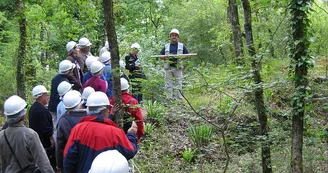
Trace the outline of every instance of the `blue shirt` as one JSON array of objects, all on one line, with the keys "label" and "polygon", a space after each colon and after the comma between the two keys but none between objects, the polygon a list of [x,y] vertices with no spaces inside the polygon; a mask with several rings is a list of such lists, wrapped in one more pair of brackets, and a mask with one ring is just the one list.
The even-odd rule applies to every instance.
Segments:
[{"label": "blue shirt", "polygon": [[[178,43],[173,44],[171,43],[170,42],[169,53],[172,54],[177,54],[178,48]],[[172,58],[172,56],[169,60],[173,62],[171,63],[170,64],[171,67],[176,67],[176,66],[178,59],[176,58]],[[183,47],[183,54],[187,54],[189,53],[186,47],[185,46],[184,44]],[[165,46],[160,53],[160,55],[165,55]]]},{"label": "blue shirt", "polygon": [[112,84],[112,76],[111,67],[108,63],[104,68],[103,74],[102,75],[102,79],[103,77],[105,81],[106,80],[108,85],[106,95],[107,93],[108,98],[110,98],[113,94],[112,87],[113,89]]},{"label": "blue shirt", "polygon": [[57,118],[57,123],[62,116],[63,115],[68,111],[66,110],[63,102],[62,100],[57,106],[57,116],[56,114]]}]

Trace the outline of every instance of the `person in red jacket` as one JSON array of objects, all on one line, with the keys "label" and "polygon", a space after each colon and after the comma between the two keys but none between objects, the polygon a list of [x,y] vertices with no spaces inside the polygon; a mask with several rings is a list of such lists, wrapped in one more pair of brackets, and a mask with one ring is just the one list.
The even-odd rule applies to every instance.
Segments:
[{"label": "person in red jacket", "polygon": [[107,89],[107,82],[104,80],[100,78],[104,69],[105,65],[98,61],[91,63],[91,72],[93,76],[93,77],[89,79],[83,84],[83,88],[85,88],[89,86],[93,88],[94,88],[95,91],[100,91],[106,93]]},{"label": "person in red jacket", "polygon": [[127,160],[132,159],[138,151],[136,131],[137,133],[137,126],[135,122],[133,122],[131,127],[128,131],[127,134],[116,125],[113,121],[108,118],[109,114],[108,110],[109,102],[108,98],[106,94],[98,91],[91,94],[87,99],[88,115],[81,119],[81,121],[73,128],[71,132],[64,150],[64,162],[63,164],[64,172],[71,173],[77,172],[80,173],[88,173],[89,170],[94,159],[102,152],[109,150],[116,150],[122,154]]},{"label": "person in red jacket", "polygon": [[[130,114],[131,118],[134,118],[138,127],[137,133],[137,135],[139,143],[141,138],[144,134],[144,122],[141,109],[137,100],[130,94],[129,93],[129,85],[127,80],[123,78],[121,78],[121,84],[122,98],[122,102],[125,106],[125,110]],[[114,97],[113,95],[110,99],[110,104],[113,105],[114,105]],[[113,106],[109,106],[109,112],[111,111],[112,107]]]}]

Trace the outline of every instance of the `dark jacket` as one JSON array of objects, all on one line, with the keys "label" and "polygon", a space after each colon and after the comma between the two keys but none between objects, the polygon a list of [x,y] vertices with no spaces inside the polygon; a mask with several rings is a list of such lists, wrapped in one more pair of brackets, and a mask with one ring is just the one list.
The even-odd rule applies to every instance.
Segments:
[{"label": "dark jacket", "polygon": [[65,59],[69,60],[76,65],[75,69],[73,71],[73,76],[68,77],[70,81],[70,83],[74,84],[73,89],[79,91],[83,90],[82,89],[82,83],[83,73],[84,61],[82,57],[70,55]]},{"label": "dark jacket", "polygon": [[48,109],[43,105],[37,102],[35,102],[31,107],[29,111],[29,127],[38,133],[40,140],[44,148],[50,148],[51,145],[50,138],[53,134],[53,124],[52,117]]},{"label": "dark jacket", "polygon": [[63,115],[58,121],[57,128],[57,136],[56,151],[57,167],[61,168],[62,170],[63,166],[63,154],[65,146],[69,137],[71,131],[74,126],[77,125],[82,118],[87,115],[87,114],[86,110],[72,110]]},{"label": "dark jacket", "polygon": [[60,101],[59,96],[57,89],[58,85],[62,82],[65,81],[70,82],[66,76],[61,74],[57,74],[52,80],[51,85],[51,92],[50,99],[48,107],[49,111],[54,112],[58,111],[57,110],[57,105],[58,105]]},{"label": "dark jacket", "polygon": [[72,130],[66,145],[64,152],[64,171],[72,173],[74,172],[83,173],[87,173],[91,166],[92,162],[97,155],[104,151],[116,149],[126,158],[129,159],[133,158],[137,152],[137,139],[136,135],[131,133],[125,134],[123,130],[119,129],[115,123],[109,119],[101,115],[96,116],[85,116]]}]

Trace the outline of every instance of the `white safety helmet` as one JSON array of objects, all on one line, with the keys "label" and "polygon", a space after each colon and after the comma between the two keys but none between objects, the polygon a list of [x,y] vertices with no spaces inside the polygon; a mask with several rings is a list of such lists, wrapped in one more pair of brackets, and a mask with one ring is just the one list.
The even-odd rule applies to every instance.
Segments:
[{"label": "white safety helmet", "polygon": [[59,67],[59,74],[67,74],[69,71],[70,70],[74,68],[75,68],[75,63],[74,65],[71,61],[67,60],[64,60],[60,62]]},{"label": "white safety helmet", "polygon": [[129,88],[129,84],[127,80],[125,78],[121,78],[120,77],[121,87],[122,92],[123,90],[127,90]]},{"label": "white safety helmet", "polygon": [[125,68],[125,64],[123,60],[121,60],[120,59],[119,64],[121,68]]},{"label": "white safety helmet", "polygon": [[93,160],[89,173],[129,173],[129,168],[127,159],[120,153],[116,150],[109,150],[101,153]]},{"label": "white safety helmet", "polygon": [[60,97],[62,97],[68,92],[72,89],[73,84],[68,83],[70,82],[64,81],[60,83],[57,88],[58,93]]},{"label": "white safety helmet", "polygon": [[100,91],[97,91],[89,95],[88,99],[87,100],[86,106],[96,107],[97,106],[109,106],[109,100],[106,94]]},{"label": "white safety helmet", "polygon": [[140,51],[141,51],[141,46],[137,43],[133,43],[131,46],[132,49],[136,49]]},{"label": "white safety helmet", "polygon": [[85,100],[87,100],[90,95],[95,92],[94,88],[93,88],[89,86],[85,88],[84,89],[82,95],[82,99]]},{"label": "white safety helmet", "polygon": [[108,63],[106,62],[110,61],[111,57],[111,55],[109,51],[105,51],[99,58],[99,61],[103,63]]},{"label": "white safety helmet", "polygon": [[97,59],[97,58],[93,56],[88,56],[86,60],[85,59],[85,63],[88,69],[90,70],[91,66],[92,63],[98,60]]},{"label": "white safety helmet", "polygon": [[20,112],[27,107],[27,104],[25,100],[24,100],[20,97],[16,95],[13,95],[6,100],[4,104],[4,113],[7,117],[7,118]]},{"label": "white safety helmet", "polygon": [[66,49],[68,53],[72,51],[73,49],[77,44],[75,41],[71,41],[67,43],[66,48]]},{"label": "white safety helmet", "polygon": [[169,34],[170,35],[173,33],[175,33],[179,35],[179,31],[176,29],[172,29]]},{"label": "white safety helmet", "polygon": [[74,108],[79,105],[79,104],[82,100],[80,92],[79,92],[75,90],[72,90],[68,92],[64,95],[63,100],[64,105],[65,109],[69,109]]},{"label": "white safety helmet", "polygon": [[48,90],[42,85],[39,85],[35,86],[32,90],[32,94],[35,99],[36,99],[42,95],[43,93],[47,93],[50,91],[46,91]]},{"label": "white safety helmet", "polygon": [[97,74],[99,72],[104,69],[105,65],[102,63],[98,61],[96,61],[92,63],[90,69],[91,69],[91,73],[93,74]]},{"label": "white safety helmet", "polygon": [[89,41],[90,40],[84,37],[83,37],[79,39],[79,45],[78,43],[79,47],[83,48],[89,46],[91,46],[93,44]]}]

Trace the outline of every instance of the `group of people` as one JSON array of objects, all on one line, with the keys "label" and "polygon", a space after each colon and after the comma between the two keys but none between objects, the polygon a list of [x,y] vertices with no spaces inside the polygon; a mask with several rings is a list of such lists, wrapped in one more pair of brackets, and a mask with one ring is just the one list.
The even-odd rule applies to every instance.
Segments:
[{"label": "group of people", "polygon": [[[141,90],[141,80],[146,78],[144,74],[137,55],[141,48],[138,43],[132,44],[130,53],[125,58],[125,68],[130,71],[128,76],[121,77],[121,86],[123,109],[129,116],[124,129],[120,129],[113,120],[116,113],[122,106],[114,103],[112,87],[112,74],[108,41],[100,51],[99,58],[91,55],[90,51],[92,43],[88,39],[83,37],[78,43],[71,41],[66,44],[67,58],[59,63],[58,74],[52,78],[50,93],[43,84],[35,86],[32,91],[35,101],[27,113],[27,104],[25,100],[16,95],[9,97],[4,104],[4,111],[7,126],[0,133],[0,152],[2,167],[2,172],[86,172],[94,173],[101,172],[129,172],[127,160],[132,159],[137,152],[138,146],[144,134],[144,122],[139,103],[143,101]],[[165,77],[166,81],[165,86],[172,98],[182,99],[179,93],[174,94],[173,89],[182,89],[182,68],[179,64],[180,59],[170,57],[171,54],[187,54],[188,52],[185,46],[179,42],[179,30],[173,29],[170,33],[171,43],[166,45],[161,52],[161,57],[164,61]],[[23,123],[28,114],[29,129]],[[129,91],[131,81],[133,96]],[[171,77],[176,78],[175,83]]]}]

